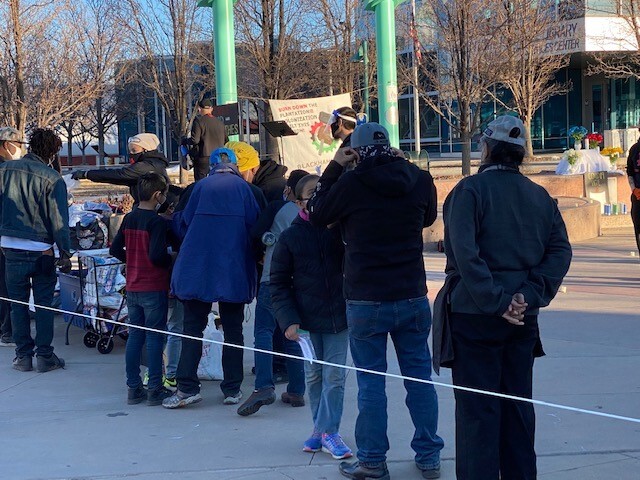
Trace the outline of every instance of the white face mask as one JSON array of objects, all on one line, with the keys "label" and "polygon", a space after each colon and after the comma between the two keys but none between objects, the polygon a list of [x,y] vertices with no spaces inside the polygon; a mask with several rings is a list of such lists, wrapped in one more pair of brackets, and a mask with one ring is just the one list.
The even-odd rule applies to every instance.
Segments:
[{"label": "white face mask", "polygon": [[[13,143],[9,142],[9,144],[13,146],[16,150],[12,155],[11,153],[11,159],[13,160],[17,160],[21,158],[22,158],[22,152],[20,148],[16,147]],[[9,151],[8,148],[7,151]]]}]

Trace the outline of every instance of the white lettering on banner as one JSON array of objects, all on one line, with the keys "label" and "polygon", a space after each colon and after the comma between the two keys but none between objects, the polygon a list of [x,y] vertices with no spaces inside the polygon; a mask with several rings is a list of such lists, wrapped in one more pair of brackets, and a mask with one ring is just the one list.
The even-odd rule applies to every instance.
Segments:
[{"label": "white lettering on banner", "polygon": [[584,35],[584,28],[583,19],[577,19],[575,20],[561,22],[548,28],[544,40],[544,46],[541,53],[550,55],[557,54],[565,54],[583,51]]},{"label": "white lettering on banner", "polygon": [[349,94],[308,99],[288,100],[270,100],[270,106],[274,121],[284,120],[297,135],[282,138],[283,151],[283,161],[290,171],[297,169],[307,170],[311,173],[319,173],[331,161],[341,142],[332,138],[331,133],[324,122],[320,120],[320,112],[331,114],[335,109],[346,106],[351,107],[351,99]]}]

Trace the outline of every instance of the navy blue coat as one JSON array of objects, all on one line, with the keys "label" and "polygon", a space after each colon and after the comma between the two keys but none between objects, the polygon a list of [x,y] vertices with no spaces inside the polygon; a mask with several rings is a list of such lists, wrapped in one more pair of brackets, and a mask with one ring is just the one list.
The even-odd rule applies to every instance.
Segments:
[{"label": "navy blue coat", "polygon": [[221,165],[213,168],[210,175],[196,183],[186,208],[174,215],[172,227],[175,234],[183,240],[174,268],[171,281],[171,289],[174,295],[182,300],[194,299],[206,302],[249,303],[255,298],[257,281],[256,262],[252,249],[250,230],[257,220],[259,213],[259,207],[249,185],[239,175],[233,166]]}]

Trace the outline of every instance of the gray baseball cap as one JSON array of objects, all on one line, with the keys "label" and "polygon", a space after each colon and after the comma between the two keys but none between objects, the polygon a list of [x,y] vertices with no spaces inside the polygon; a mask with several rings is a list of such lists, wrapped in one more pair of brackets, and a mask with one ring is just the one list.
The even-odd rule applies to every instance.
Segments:
[{"label": "gray baseball cap", "polygon": [[0,130],[0,142],[10,141],[10,142],[23,144],[27,143],[23,139],[19,131],[11,127],[2,127]]},{"label": "gray baseball cap", "polygon": [[509,115],[503,115],[498,117],[489,124],[483,133],[484,136],[495,140],[519,145],[524,147],[526,142],[524,137],[525,133],[525,127],[522,121],[517,117]]},{"label": "gray baseball cap", "polygon": [[351,135],[350,143],[352,148],[356,148],[365,146],[374,145],[390,146],[389,134],[386,128],[379,124],[374,122],[370,122],[358,126]]}]

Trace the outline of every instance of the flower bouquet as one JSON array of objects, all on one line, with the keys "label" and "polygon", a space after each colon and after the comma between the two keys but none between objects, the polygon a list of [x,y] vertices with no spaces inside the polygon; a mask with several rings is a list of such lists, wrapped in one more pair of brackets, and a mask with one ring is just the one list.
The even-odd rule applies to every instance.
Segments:
[{"label": "flower bouquet", "polygon": [[602,150],[601,153],[604,156],[608,156],[611,164],[613,166],[615,166],[619,157],[623,152],[622,148],[620,147],[607,147]]},{"label": "flower bouquet", "polygon": [[579,155],[577,151],[574,149],[568,149],[570,150],[566,150],[563,154],[564,159],[568,162],[568,164],[572,167],[577,163],[579,159]]},{"label": "flower bouquet", "polygon": [[586,134],[587,141],[588,140],[590,150],[591,149],[595,149],[597,148],[599,144],[603,142],[603,137],[601,134],[597,133],[591,133],[587,135]]},{"label": "flower bouquet", "polygon": [[581,126],[575,126],[570,128],[568,132],[569,136],[573,138],[575,147],[580,148],[580,143],[585,136],[588,132],[586,128]]}]

